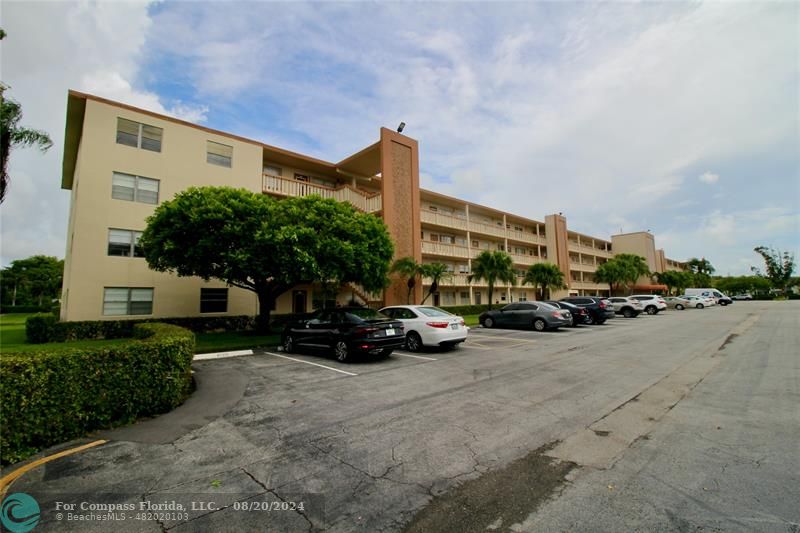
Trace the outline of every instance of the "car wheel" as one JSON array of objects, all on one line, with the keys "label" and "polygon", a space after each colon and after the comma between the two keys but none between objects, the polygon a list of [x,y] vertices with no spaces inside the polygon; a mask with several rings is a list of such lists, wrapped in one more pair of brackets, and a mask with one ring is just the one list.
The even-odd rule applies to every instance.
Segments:
[{"label": "car wheel", "polygon": [[542,319],[535,319],[533,322],[533,328],[537,331],[545,331],[547,327],[546,322]]},{"label": "car wheel", "polygon": [[595,324],[595,322],[594,317],[590,314],[588,314],[585,320],[585,322],[587,325],[591,325]]},{"label": "car wheel", "polygon": [[727,302],[723,301],[721,301],[718,303],[722,306],[724,306],[728,305]]},{"label": "car wheel", "polygon": [[698,303],[696,306],[697,309],[703,309],[704,307],[704,305],[702,303]]},{"label": "car wheel", "polygon": [[416,332],[412,331],[407,334],[406,339],[406,347],[408,351],[415,352],[419,351],[423,345],[420,335]]},{"label": "car wheel", "polygon": [[651,305],[649,306],[647,306],[645,310],[647,314],[652,315],[653,315],[657,314],[658,310],[655,306]]},{"label": "car wheel", "polygon": [[624,308],[626,309],[623,309],[622,313],[625,318],[632,318],[633,316],[633,310],[629,308]]},{"label": "car wheel", "polygon": [[392,354],[394,350],[392,349],[386,348],[388,349],[383,349],[379,354],[379,356],[383,357],[387,357],[391,355]]},{"label": "car wheel", "polygon": [[679,310],[683,310],[686,308],[681,304],[676,304],[675,309]]},{"label": "car wheel", "polygon": [[484,319],[483,326],[487,328],[492,328],[494,325],[494,320],[490,317],[488,317]]},{"label": "car wheel", "polygon": [[338,341],[335,346],[335,355],[337,360],[341,362],[345,362],[349,360],[350,356],[349,348],[346,342],[342,341]]},{"label": "car wheel", "polygon": [[292,336],[293,335],[286,335],[283,342],[283,346],[284,352],[288,353],[292,353],[294,350],[294,340]]}]

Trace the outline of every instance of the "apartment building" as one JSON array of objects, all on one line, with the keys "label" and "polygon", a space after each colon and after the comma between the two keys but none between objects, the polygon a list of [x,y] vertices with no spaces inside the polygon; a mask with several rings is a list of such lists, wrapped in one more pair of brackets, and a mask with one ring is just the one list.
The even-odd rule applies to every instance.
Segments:
[{"label": "apartment building", "polygon": [[[569,287],[563,294],[608,294],[608,287],[593,281],[595,267],[622,251],[644,255],[653,272],[684,268],[681,262],[667,259],[648,232],[613,236],[608,240],[569,231],[565,217],[556,213],[540,221],[420,189],[417,141],[382,127],[378,141],[336,163],[325,161],[88,94],[69,91],[61,185],[71,193],[61,313],[63,320],[84,320],[176,316],[257,314],[258,306],[255,294],[217,282],[154,272],[148,268],[137,242],[147,218],[159,203],[192,186],[234,186],[277,197],[316,195],[349,202],[359,209],[384,218],[395,245],[397,257],[411,256],[420,262],[442,262],[453,273],[441,286],[432,303],[439,305],[489,303],[485,282],[467,282],[472,260],[483,250],[505,250],[512,256],[520,278],[531,264],[542,261],[555,262],[564,273]],[[343,287],[337,298],[342,304],[352,300],[375,304],[406,303],[406,285],[395,278],[384,294],[367,294],[356,286]],[[321,303],[322,289],[314,285],[297,286],[277,299],[276,313],[308,311]],[[534,287],[517,285],[496,287],[494,300],[505,302],[535,299]],[[419,302],[427,286],[417,286],[415,297]]]}]

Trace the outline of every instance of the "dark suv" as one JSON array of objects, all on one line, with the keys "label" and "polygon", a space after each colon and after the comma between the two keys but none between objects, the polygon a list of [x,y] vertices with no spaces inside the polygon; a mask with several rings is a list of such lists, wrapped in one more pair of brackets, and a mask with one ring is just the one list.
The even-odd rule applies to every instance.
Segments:
[{"label": "dark suv", "polygon": [[570,296],[560,300],[588,310],[588,315],[585,322],[587,324],[603,324],[607,319],[614,318],[615,312],[610,302],[606,299],[598,297]]}]

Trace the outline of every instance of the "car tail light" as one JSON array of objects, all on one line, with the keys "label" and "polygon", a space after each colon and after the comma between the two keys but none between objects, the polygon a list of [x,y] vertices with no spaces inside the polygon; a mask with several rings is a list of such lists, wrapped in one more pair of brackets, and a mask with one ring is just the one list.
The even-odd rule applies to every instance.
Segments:
[{"label": "car tail light", "polygon": [[459,322],[459,323],[461,326],[465,326],[465,322],[462,318]]},{"label": "car tail light", "polygon": [[606,307],[606,306],[605,302],[601,301],[599,302],[599,306],[601,309],[605,309]]},{"label": "car tail light", "polygon": [[560,311],[553,311],[550,315],[556,318],[563,318],[563,317]]},{"label": "car tail light", "polygon": [[448,327],[450,323],[446,322],[427,322],[426,325],[435,328],[439,328],[443,329]]},{"label": "car tail light", "polygon": [[587,313],[586,309],[582,308],[581,307],[578,311],[578,314],[584,315],[588,314]]}]

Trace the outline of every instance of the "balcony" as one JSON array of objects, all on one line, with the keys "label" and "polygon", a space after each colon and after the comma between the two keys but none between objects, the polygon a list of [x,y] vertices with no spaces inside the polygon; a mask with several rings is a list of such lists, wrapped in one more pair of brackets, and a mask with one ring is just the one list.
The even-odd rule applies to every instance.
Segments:
[{"label": "balcony", "polygon": [[487,224],[479,222],[470,221],[469,226],[470,231],[473,232],[489,235],[502,237],[505,238],[506,234],[506,229],[502,226]]},{"label": "balcony", "polygon": [[425,254],[434,255],[457,258],[469,258],[468,248],[463,246],[436,242],[422,241],[422,253]]},{"label": "balcony", "polygon": [[522,255],[511,253],[511,256],[513,260],[514,264],[525,265],[532,265],[540,260],[537,256]]},{"label": "balcony", "polygon": [[546,244],[545,239],[533,233],[528,232],[524,232],[508,229],[507,234],[508,239],[511,239],[520,242],[535,244]]},{"label": "balcony", "polygon": [[354,188],[348,185],[343,185],[336,188],[332,188],[266,174],[262,175],[262,189],[264,193],[282,196],[301,196],[318,195],[324,198],[329,198],[343,202],[349,202],[358,209],[369,213],[382,211],[382,201],[380,193],[373,193]]},{"label": "balcony", "polygon": [[444,214],[427,211],[421,211],[421,220],[423,223],[427,223],[445,227],[466,230],[467,228],[467,223],[466,219]]},{"label": "balcony", "polygon": [[[439,285],[441,287],[468,287],[470,284],[467,279],[468,275],[466,274],[457,274],[455,273],[450,275],[450,277],[440,280]],[[423,285],[430,286],[431,280],[428,278],[424,278]]]}]

